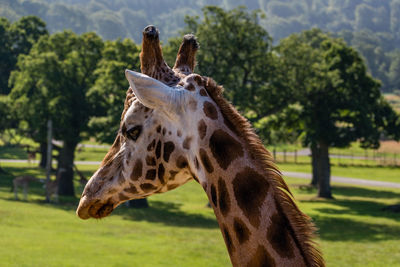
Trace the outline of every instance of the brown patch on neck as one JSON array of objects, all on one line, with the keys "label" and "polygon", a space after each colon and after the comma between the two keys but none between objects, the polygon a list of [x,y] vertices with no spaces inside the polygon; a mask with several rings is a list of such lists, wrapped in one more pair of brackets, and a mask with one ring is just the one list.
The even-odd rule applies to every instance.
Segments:
[{"label": "brown patch on neck", "polygon": [[206,136],[207,132],[207,126],[203,119],[201,119],[198,123],[198,127],[199,137],[202,139]]},{"label": "brown patch on neck", "polygon": [[[225,241],[229,254],[230,254],[231,256],[235,249],[233,244],[232,239],[228,230],[226,226],[224,225],[222,225],[221,230],[222,230]],[[261,264],[260,266],[262,266]]]},{"label": "brown patch on neck", "polygon": [[137,159],[136,161],[130,177],[131,179],[131,180],[135,181],[139,179],[142,175],[143,164],[142,163],[141,159]]},{"label": "brown patch on neck", "polygon": [[206,116],[213,120],[216,120],[218,117],[218,113],[214,105],[211,103],[207,101],[205,101],[203,105],[203,111]]},{"label": "brown patch on neck", "polygon": [[225,181],[220,177],[218,181],[218,205],[220,212],[221,210],[222,215],[226,217],[228,214],[229,213],[231,204],[229,194],[226,185]]},{"label": "brown patch on neck", "polygon": [[271,216],[271,224],[267,231],[267,239],[273,248],[281,257],[286,258],[292,258],[296,255],[294,255],[293,247],[291,247],[290,237],[292,236],[294,242],[297,242],[295,235],[292,235],[292,229],[288,221],[286,216],[278,210],[278,212]]},{"label": "brown patch on neck", "polygon": [[241,144],[230,135],[226,132],[218,128],[211,136],[209,142],[209,146],[214,157],[222,169],[226,170],[229,166],[235,159],[244,155],[243,149]]},{"label": "brown patch on neck", "polygon": [[248,228],[243,222],[240,218],[235,218],[234,221],[234,228],[236,235],[237,238],[240,244],[242,244],[248,240],[249,240],[250,234],[250,232]]},{"label": "brown patch on neck", "polygon": [[200,148],[199,152],[200,158],[204,168],[206,169],[208,173],[212,173],[214,170],[214,169],[206,151],[204,149]]},{"label": "brown patch on neck", "polygon": [[268,192],[270,186],[268,181],[261,175],[249,167],[247,167],[241,171],[237,173],[232,182],[233,186],[234,194],[238,205],[253,226],[257,228],[260,224],[261,212],[261,208],[267,196]]},{"label": "brown patch on neck", "polygon": [[268,252],[265,248],[260,245],[259,245],[252,259],[247,265],[247,267],[263,266],[274,267],[276,266],[275,260],[273,258]]}]

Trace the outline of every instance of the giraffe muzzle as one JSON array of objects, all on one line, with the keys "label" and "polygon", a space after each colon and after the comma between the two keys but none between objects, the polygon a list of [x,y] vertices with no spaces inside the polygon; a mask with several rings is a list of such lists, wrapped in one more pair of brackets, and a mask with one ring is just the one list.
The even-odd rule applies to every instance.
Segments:
[{"label": "giraffe muzzle", "polygon": [[76,213],[80,218],[85,220],[90,218],[94,218],[99,219],[108,216],[114,210],[115,206],[112,202],[109,201],[105,203],[98,199],[91,199],[86,196],[83,196],[80,201],[79,205],[76,211]]}]

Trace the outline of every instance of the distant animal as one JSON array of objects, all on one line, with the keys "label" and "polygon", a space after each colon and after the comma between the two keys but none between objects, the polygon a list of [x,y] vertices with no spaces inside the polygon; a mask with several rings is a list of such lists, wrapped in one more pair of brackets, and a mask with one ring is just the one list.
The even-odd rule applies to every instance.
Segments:
[{"label": "distant animal", "polygon": [[29,183],[34,182],[43,182],[43,180],[37,178],[32,176],[26,175],[24,176],[19,176],[13,179],[13,186],[11,191],[14,191],[14,196],[17,201],[18,199],[18,187],[22,188],[23,190],[24,196],[24,200],[27,200],[27,192],[29,188]]},{"label": "distant animal", "polygon": [[19,176],[13,179],[13,186],[11,191],[14,191],[14,198],[19,201],[18,193],[18,189],[21,187],[24,195],[23,199],[26,201],[30,183],[33,182],[37,182],[44,183],[44,188],[48,190],[49,198],[53,197],[53,201],[57,203],[58,203],[58,180],[51,180],[47,182],[43,179],[39,179],[35,177],[29,175],[25,175],[23,176]]},{"label": "distant animal", "polygon": [[58,198],[58,179],[54,180],[51,180],[47,182],[46,182],[44,187],[46,188],[49,198],[53,197],[53,202],[58,203],[59,199]]},{"label": "distant animal", "polygon": [[31,150],[30,146],[28,145],[27,144],[26,149],[28,159],[28,163],[31,164],[35,159],[36,161],[36,153],[40,151],[35,150]]},{"label": "distant animal", "polygon": [[31,164],[35,159],[36,161],[36,151],[29,151],[28,154],[28,163]]}]

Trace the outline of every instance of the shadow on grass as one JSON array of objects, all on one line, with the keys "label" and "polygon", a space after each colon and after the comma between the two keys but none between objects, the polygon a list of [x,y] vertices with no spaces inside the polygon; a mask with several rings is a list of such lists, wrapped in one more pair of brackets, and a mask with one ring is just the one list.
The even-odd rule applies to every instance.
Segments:
[{"label": "shadow on grass", "polygon": [[27,159],[27,153],[25,149],[21,147],[17,146],[0,146],[0,158],[5,159]]},{"label": "shadow on grass", "polygon": [[[393,199],[397,201],[400,200],[400,193],[395,192],[383,189],[376,189],[355,187],[335,186],[332,189],[333,195],[337,197],[341,196],[346,197],[332,200],[323,200],[319,199],[315,200],[304,200],[301,202],[310,203],[326,203],[340,207],[340,209],[334,208],[316,208],[315,210],[323,214],[335,215],[338,214],[346,214],[358,216],[366,216],[386,218],[392,219],[400,222],[400,214],[388,211],[384,211],[384,208],[388,205],[379,201],[374,201],[373,199],[379,200],[380,199]],[[317,194],[316,188],[304,187],[300,186],[298,190],[303,193],[313,194]],[[351,197],[357,197],[360,199],[348,199]]]},{"label": "shadow on grass", "polygon": [[[204,228],[208,229],[215,228],[219,228],[217,221],[213,218],[209,218],[200,214],[187,213],[181,210],[182,204],[162,201],[149,201],[149,208],[129,208],[122,204],[115,209],[110,216],[121,216],[124,220],[141,221],[146,221],[152,223],[159,223],[170,226],[194,228]],[[53,204],[54,208],[75,212],[79,202],[79,199],[70,197],[68,198],[60,199],[60,204]],[[42,201],[36,201],[36,203],[46,203]]]},{"label": "shadow on grass", "polygon": [[[129,208],[122,204],[115,209],[110,216],[121,216],[124,220],[141,221],[145,221],[153,223],[159,223],[170,226],[194,228],[203,228],[210,229],[219,227],[216,219],[207,217],[200,214],[187,213],[181,210],[182,204],[162,201],[149,201],[149,208]],[[68,211],[75,211],[79,202],[78,198],[68,198],[60,199],[60,204],[53,204],[55,209],[56,208]],[[42,201],[36,201],[36,203],[45,203]]]},{"label": "shadow on grass", "polygon": [[165,225],[181,227],[204,228],[218,228],[218,224],[216,220],[212,218],[208,218],[200,214],[195,214],[183,212],[180,208],[181,204],[169,202],[159,201],[150,201],[150,207],[145,209],[134,209],[122,207],[114,211],[114,213],[123,216],[124,219],[139,221],[147,221],[153,223],[161,223]]},{"label": "shadow on grass", "polygon": [[332,215],[339,214],[345,214],[359,216],[367,216],[385,218],[392,219],[400,222],[400,215],[392,212],[383,210],[387,205],[382,203],[370,201],[356,200],[337,200],[333,201],[329,201],[329,204],[340,206],[341,208],[340,210],[333,208],[332,209],[328,208],[318,208],[314,210],[324,214],[328,214]]},{"label": "shadow on grass", "polygon": [[396,240],[400,240],[400,226],[391,226],[383,224],[373,224],[366,222],[362,222],[353,220],[346,218],[322,217],[317,217],[313,219],[319,229],[319,235],[321,239],[331,241],[379,241]]},{"label": "shadow on grass", "polygon": [[337,195],[349,197],[359,197],[376,198],[380,198],[389,199],[391,198],[400,199],[400,193],[398,193],[384,189],[385,188],[379,189],[375,189],[363,187],[338,186],[334,186],[332,191],[334,195]]},{"label": "shadow on grass", "polygon": [[[360,197],[380,199],[400,199],[400,193],[394,192],[384,188],[379,189],[363,187],[349,186],[338,186],[334,185],[336,186],[332,186],[332,192],[333,196],[356,197]],[[313,194],[317,195],[317,189],[309,185],[299,184],[294,184],[289,187],[298,189],[302,193]]]}]

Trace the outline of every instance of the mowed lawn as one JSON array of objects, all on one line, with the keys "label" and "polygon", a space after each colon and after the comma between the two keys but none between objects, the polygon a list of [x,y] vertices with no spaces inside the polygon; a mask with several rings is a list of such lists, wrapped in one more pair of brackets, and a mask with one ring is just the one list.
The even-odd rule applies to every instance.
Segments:
[{"label": "mowed lawn", "polygon": [[[207,199],[200,186],[193,181],[173,191],[150,197],[149,202],[151,207],[147,209],[131,209],[121,206],[109,217],[101,220],[81,220],[74,214],[78,199],[62,199],[61,204],[43,204],[43,189],[41,184],[34,184],[30,192],[28,202],[14,200],[10,188],[12,177],[0,174],[0,266],[230,266],[229,258],[219,229],[212,210],[206,207]],[[306,180],[291,178],[286,178],[294,193],[302,210],[312,217],[320,230],[320,241],[328,266],[400,266],[400,214],[381,210],[387,205],[400,203],[400,190],[342,185],[334,185],[333,190],[336,200],[319,200],[314,198],[316,191],[308,188]],[[26,173],[44,177],[39,171],[26,165],[6,164],[2,162],[2,167],[14,175]],[[95,166],[77,166],[88,175],[95,170]],[[82,190],[77,185],[77,191]]]}]

